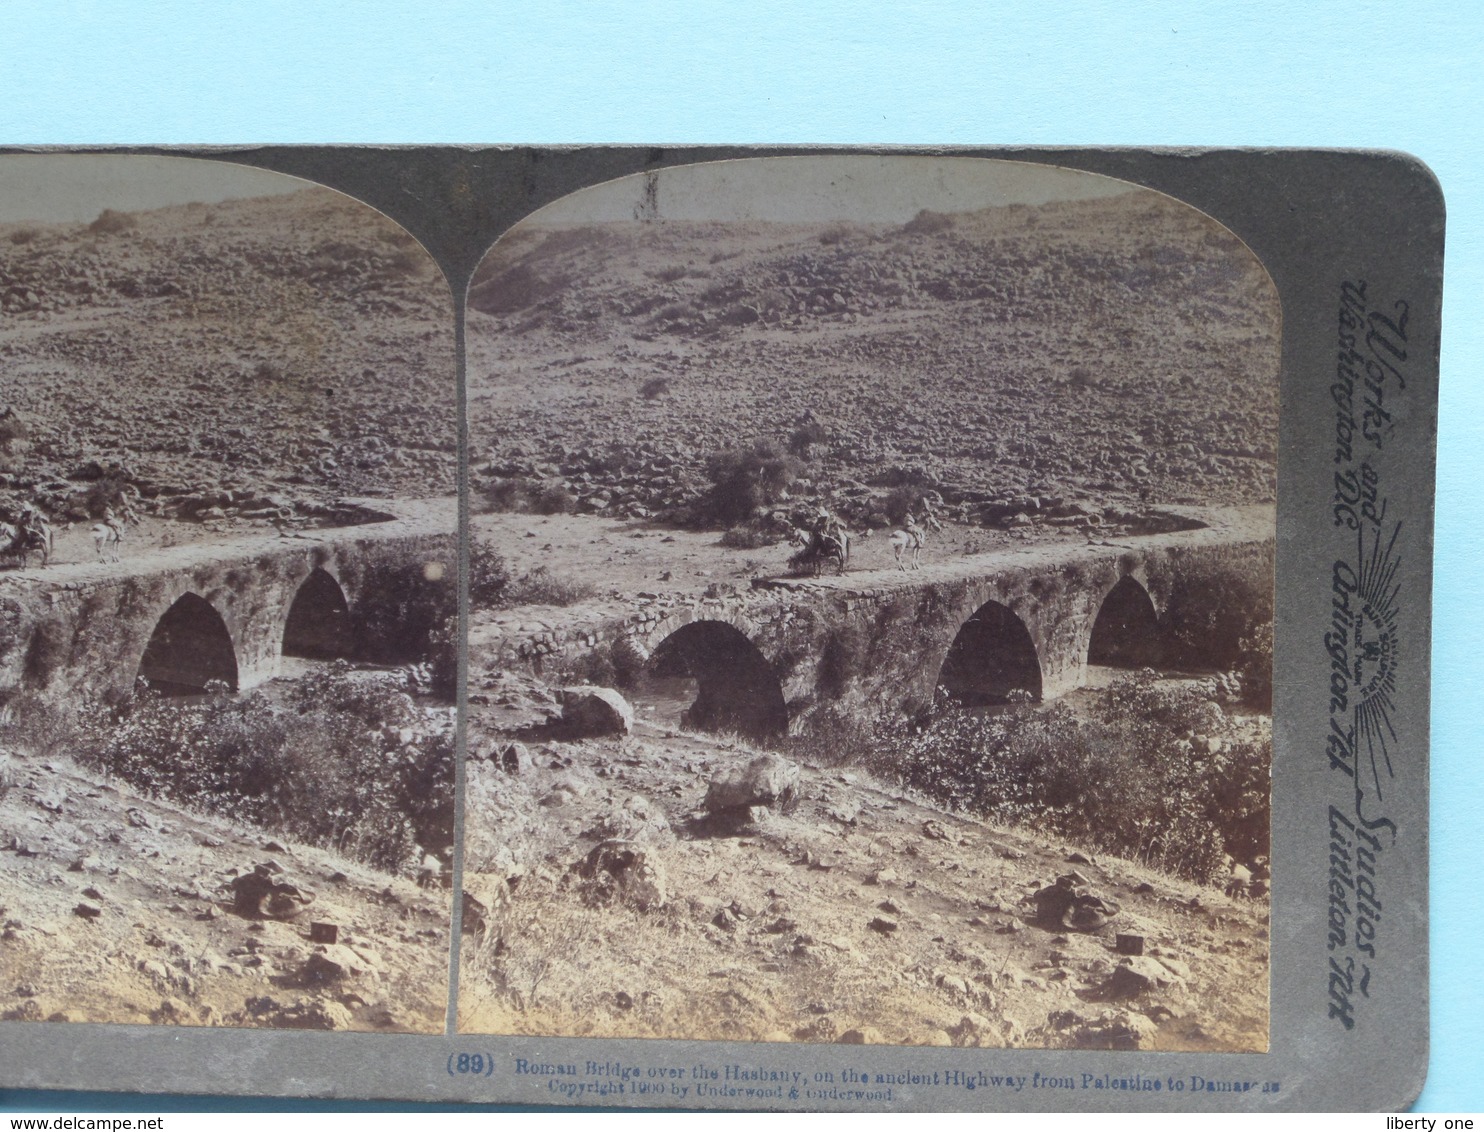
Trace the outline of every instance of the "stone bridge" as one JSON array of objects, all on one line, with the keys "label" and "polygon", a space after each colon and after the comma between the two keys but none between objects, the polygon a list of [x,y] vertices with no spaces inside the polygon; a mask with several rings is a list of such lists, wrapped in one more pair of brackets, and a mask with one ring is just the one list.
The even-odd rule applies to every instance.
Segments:
[{"label": "stone bridge", "polygon": [[1054,698],[1085,684],[1089,664],[1216,671],[1238,663],[1240,637],[1271,612],[1275,540],[1272,508],[1246,508],[1206,514],[1201,528],[1092,543],[1053,542],[929,563],[916,572],[874,571],[807,579],[764,579],[696,594],[645,593],[619,604],[512,612],[480,626],[470,647],[474,695],[478,695],[481,669],[526,665],[605,682],[644,672],[696,679],[699,693],[687,722],[761,736],[797,729],[809,715],[830,706],[849,711],[912,710],[931,703],[937,687],[970,704]]},{"label": "stone bridge", "polygon": [[286,657],[347,658],[393,663],[423,658],[432,632],[457,610],[457,543],[451,504],[441,514],[283,536],[255,534],[220,543],[199,543],[145,551],[116,563],[65,564],[0,574],[0,707],[20,691],[71,702],[122,695],[142,676],[166,691],[190,692],[218,679],[234,690],[249,688],[279,675]]}]

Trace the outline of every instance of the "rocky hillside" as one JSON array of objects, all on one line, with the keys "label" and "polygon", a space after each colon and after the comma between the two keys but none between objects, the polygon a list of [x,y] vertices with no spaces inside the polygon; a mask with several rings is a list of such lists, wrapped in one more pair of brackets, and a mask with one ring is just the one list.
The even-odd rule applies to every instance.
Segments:
[{"label": "rocky hillside", "polygon": [[[327,850],[311,848],[147,797],[61,757],[35,758],[0,753],[0,1019],[421,1032],[442,1032],[446,1005],[449,906],[446,892],[387,875]],[[295,892],[275,909],[267,899],[250,909],[237,894],[262,867],[279,893]],[[312,939],[311,923],[334,925],[334,940]]]},{"label": "rocky hillside", "polygon": [[704,489],[706,458],[719,451],[771,439],[807,455],[793,494],[845,503],[900,481],[931,485],[967,509],[1061,500],[1225,504],[1272,500],[1275,480],[1279,309],[1269,279],[1240,241],[1183,205],[1150,193],[1007,207],[949,216],[924,213],[903,227],[630,221],[556,230],[530,226],[501,240],[483,264],[470,291],[470,408],[476,491],[517,478],[564,490],[583,510],[635,515],[684,505]]},{"label": "rocky hillside", "polygon": [[0,225],[0,495],[41,500],[54,510],[86,510],[88,489],[120,471],[143,491],[145,509],[161,515],[274,508],[339,495],[434,495],[452,492],[457,470],[452,303],[443,276],[413,239],[379,213],[327,189],[308,189],[284,196],[178,206],[134,214],[105,212],[89,225]]},{"label": "rocky hillside", "polygon": [[1129,861],[1093,854],[1031,831],[996,828],[853,769],[794,766],[772,755],[770,771],[750,772],[758,753],[741,744],[638,720],[632,734],[582,738],[539,726],[557,702],[540,681],[507,673],[472,714],[467,792],[460,1028],[466,1032],[1003,1047],[1261,1051],[1268,1045],[1267,898],[1191,884]]}]

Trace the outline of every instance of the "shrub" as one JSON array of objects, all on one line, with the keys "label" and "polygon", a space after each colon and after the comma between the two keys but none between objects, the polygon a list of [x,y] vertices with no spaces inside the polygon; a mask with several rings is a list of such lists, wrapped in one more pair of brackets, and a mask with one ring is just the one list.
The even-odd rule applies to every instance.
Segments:
[{"label": "shrub", "polygon": [[1269,651],[1273,616],[1273,584],[1271,566],[1253,565],[1249,567],[1230,566],[1220,570],[1176,578],[1166,613],[1173,665],[1196,670],[1230,670],[1242,666],[1246,654],[1245,641],[1260,649],[1262,626],[1267,626]]},{"label": "shrub", "polygon": [[882,502],[881,508],[893,524],[903,524],[909,514],[919,515],[923,497],[923,490],[919,487],[904,484],[891,489]]},{"label": "shrub", "polygon": [[827,443],[828,433],[823,424],[815,420],[809,420],[799,426],[790,436],[788,443],[788,452],[802,459],[809,460],[812,446]]},{"label": "shrub", "polygon": [[572,605],[592,597],[596,591],[593,585],[556,574],[543,564],[529,571],[512,581],[507,588],[505,604],[510,607],[536,604],[558,606]]},{"label": "shrub", "polygon": [[16,688],[0,690],[0,746],[32,756],[44,757],[68,745],[75,734],[75,717],[79,705],[38,691]]},{"label": "shrub", "polygon": [[1270,806],[1269,790],[1270,742],[1225,743],[1218,755],[1203,757],[1181,736],[1196,724],[1208,728],[1221,722],[1219,711],[1195,689],[1161,689],[1147,673],[1117,681],[1094,706],[1090,719],[1079,719],[1065,705],[1012,707],[997,715],[980,715],[947,702],[927,721],[887,720],[878,726],[868,765],[875,773],[890,775],[942,801],[998,821],[1039,828],[1207,883],[1220,874],[1226,852],[1249,861],[1267,852]]},{"label": "shrub", "polygon": [[503,605],[511,582],[511,575],[503,557],[488,542],[477,542],[470,545],[468,587],[471,604],[479,608],[498,608]]},{"label": "shrub", "polygon": [[530,503],[537,489],[536,482],[522,477],[503,477],[492,480],[485,489],[485,499],[489,510],[497,512],[523,512],[530,510]]},{"label": "shrub", "polygon": [[138,225],[137,219],[131,214],[110,209],[104,209],[94,221],[90,223],[87,230],[93,233],[107,235],[118,234],[136,229]]},{"label": "shrub", "polygon": [[773,440],[763,440],[746,449],[734,449],[715,454],[708,462],[707,471],[712,487],[699,506],[699,517],[704,521],[730,526],[745,523],[753,518],[759,508],[777,501],[797,475],[798,461]]},{"label": "shrub", "polygon": [[40,233],[38,229],[27,227],[14,228],[7,236],[11,243],[18,246],[28,244],[37,238]]},{"label": "shrub", "polygon": [[952,216],[922,208],[912,220],[903,225],[902,232],[918,235],[933,235],[951,230],[955,223]]},{"label": "shrub", "polygon": [[458,629],[458,617],[451,616],[429,634],[429,659],[426,666],[428,678],[428,688],[431,694],[446,702],[454,702],[457,698],[459,682],[459,646],[461,638]]},{"label": "shrub", "polygon": [[731,527],[724,531],[719,541],[722,546],[735,549],[756,549],[774,544],[779,541],[778,535],[770,530],[763,524],[753,521]]},{"label": "shrub", "polygon": [[1259,711],[1270,712],[1272,707],[1273,625],[1270,620],[1254,626],[1239,642],[1240,660],[1236,671],[1241,680],[1242,697],[1244,702]]},{"label": "shrub", "polygon": [[358,645],[361,655],[375,662],[401,664],[430,658],[434,652],[434,636],[457,611],[457,591],[453,571],[429,569],[433,564],[414,559],[406,562],[388,565],[370,572],[364,582],[358,606],[361,612]]},{"label": "shrub", "polygon": [[647,400],[653,400],[670,392],[672,385],[671,379],[663,376],[657,376],[646,381],[639,389],[640,396]]},{"label": "shrub", "polygon": [[0,415],[0,451],[8,451],[15,442],[27,439],[29,435],[29,428],[25,421],[11,409]]},{"label": "shrub", "polygon": [[626,640],[602,643],[559,664],[558,678],[562,683],[587,684],[629,690],[638,685],[645,666],[645,660]]},{"label": "shrub", "polygon": [[140,789],[233,820],[276,831],[311,844],[336,848],[389,872],[407,872],[417,867],[422,852],[443,850],[453,842],[453,723],[450,712],[418,707],[395,676],[359,674],[339,662],[299,683],[282,707],[260,692],[235,699],[223,693],[185,702],[141,689],[113,710],[99,712],[83,724],[83,758]]},{"label": "shrub", "polygon": [[543,482],[523,477],[509,477],[494,479],[485,490],[485,497],[489,510],[497,512],[527,512],[544,515],[571,513],[576,507],[577,499],[563,484],[552,482]]},{"label": "shrub", "polygon": [[576,497],[563,485],[555,483],[549,483],[539,486],[530,502],[530,510],[539,515],[567,514],[575,510],[577,503]]},{"label": "shrub", "polygon": [[790,756],[813,766],[830,768],[858,764],[884,778],[896,778],[895,767],[889,768],[883,774],[883,768],[869,753],[881,749],[873,723],[863,718],[859,711],[845,709],[833,704],[826,704],[817,709],[810,717],[809,724],[802,734],[789,737],[786,742]]}]

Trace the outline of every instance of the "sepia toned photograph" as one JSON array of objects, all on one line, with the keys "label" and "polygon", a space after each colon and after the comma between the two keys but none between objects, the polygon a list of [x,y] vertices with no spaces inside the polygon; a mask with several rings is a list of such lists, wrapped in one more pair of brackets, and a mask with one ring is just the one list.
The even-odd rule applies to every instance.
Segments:
[{"label": "sepia toned photograph", "polygon": [[307,181],[223,162],[154,156],[31,154],[0,156],[0,1019],[441,1033],[446,1012],[453,832],[457,629],[457,412],[452,297],[441,270],[411,235],[371,207]]},{"label": "sepia toned photograph", "polygon": [[458,1023],[461,1033],[998,1048],[1258,1052],[1269,1049],[1269,922],[1274,572],[1281,308],[1274,283],[1247,245],[1209,216],[1164,194],[1091,173],[993,159],[837,155],[763,158],[663,168],[575,192],[525,218],[487,252],[466,293],[470,511],[467,757]]}]

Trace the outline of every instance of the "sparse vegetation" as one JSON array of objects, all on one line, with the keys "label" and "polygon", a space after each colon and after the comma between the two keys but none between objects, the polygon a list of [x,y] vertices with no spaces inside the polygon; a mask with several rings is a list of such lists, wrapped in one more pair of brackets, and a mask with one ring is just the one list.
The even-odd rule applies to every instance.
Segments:
[{"label": "sparse vegetation", "polygon": [[131,214],[111,209],[104,209],[94,221],[89,224],[88,231],[100,235],[113,235],[135,230],[138,226],[138,220]]},{"label": "sparse vegetation", "polygon": [[0,452],[9,452],[13,445],[28,438],[30,434],[30,430],[25,420],[13,411],[0,412]]},{"label": "sparse vegetation", "polygon": [[543,565],[517,575],[512,574],[505,559],[488,542],[475,542],[470,549],[470,566],[469,587],[470,599],[475,608],[496,610],[526,605],[568,606],[587,599],[596,592],[592,586],[564,576]]},{"label": "sparse vegetation", "polygon": [[780,540],[778,534],[765,524],[753,521],[730,527],[721,534],[720,542],[723,546],[734,549],[757,549],[775,544]]},{"label": "sparse vegetation", "polygon": [[797,476],[798,460],[775,441],[762,440],[748,448],[728,450],[715,455],[707,462],[707,475],[712,485],[708,494],[698,506],[696,514],[702,525],[719,524],[729,527],[745,523],[754,518],[759,508],[777,501]]},{"label": "sparse vegetation", "polygon": [[787,451],[803,460],[808,460],[811,456],[811,449],[815,446],[825,444],[829,438],[829,432],[821,422],[812,419],[803,423],[790,434]]},{"label": "sparse vegetation", "polygon": [[526,512],[542,515],[566,514],[576,509],[577,499],[563,484],[552,482],[544,482],[522,477],[494,478],[486,488],[485,497],[491,511]]},{"label": "sparse vegetation", "polygon": [[163,697],[142,687],[115,708],[102,710],[84,724],[79,750],[85,762],[119,776],[140,790],[216,815],[279,832],[311,844],[335,848],[389,872],[406,872],[417,864],[422,851],[441,849],[452,844],[453,720],[449,711],[419,707],[397,677],[356,673],[339,663],[296,684],[284,705],[259,692],[233,698],[222,690],[193,701]]},{"label": "sparse vegetation", "polygon": [[470,601],[477,608],[499,608],[504,604],[511,581],[511,575],[505,559],[489,542],[477,541],[470,545],[468,585]]},{"label": "sparse vegetation", "polygon": [[[1097,699],[1095,709],[1084,719],[1064,705],[1011,707],[996,715],[979,714],[945,699],[925,720],[883,719],[865,748],[863,762],[877,775],[918,789],[940,801],[999,823],[1044,830],[1205,883],[1220,875],[1226,853],[1248,862],[1268,852],[1270,739],[1255,740],[1249,732],[1233,727],[1213,699],[1193,687],[1171,688],[1159,686],[1150,672],[1119,679]],[[839,748],[838,719],[831,719],[803,749],[836,766],[846,760]]]},{"label": "sparse vegetation", "polygon": [[509,607],[532,605],[567,606],[586,600],[597,591],[589,584],[566,577],[543,565],[536,567],[512,580],[506,588],[505,606]]},{"label": "sparse vegetation", "polygon": [[949,231],[955,226],[954,218],[950,215],[922,208],[912,219],[902,226],[902,231],[915,235],[934,235]]}]

